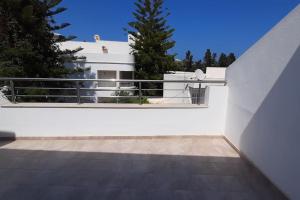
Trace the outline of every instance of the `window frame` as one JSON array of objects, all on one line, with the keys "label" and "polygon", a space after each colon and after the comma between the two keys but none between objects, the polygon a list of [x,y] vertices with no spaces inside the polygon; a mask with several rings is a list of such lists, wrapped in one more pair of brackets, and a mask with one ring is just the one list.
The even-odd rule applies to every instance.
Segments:
[{"label": "window frame", "polygon": [[[117,79],[117,71],[115,70],[97,70],[97,79]],[[117,87],[117,86],[116,82],[103,82],[99,81],[98,83],[98,87]],[[104,73],[107,72],[105,73],[113,72],[114,74],[114,76],[112,77],[100,77],[100,73],[102,72]]]},{"label": "window frame", "polygon": [[[119,74],[120,80],[134,80],[134,71],[119,71]],[[134,85],[134,83],[132,82],[120,82],[120,87],[133,87]],[[131,73],[131,78],[123,78],[122,75],[123,72],[127,73]]]}]

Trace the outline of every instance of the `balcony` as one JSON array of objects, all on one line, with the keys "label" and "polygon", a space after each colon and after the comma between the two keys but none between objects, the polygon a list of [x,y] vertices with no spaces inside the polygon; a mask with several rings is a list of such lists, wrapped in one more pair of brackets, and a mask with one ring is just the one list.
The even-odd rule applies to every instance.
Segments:
[{"label": "balcony", "polygon": [[[73,103],[19,103],[25,96],[16,90],[32,89],[36,90],[35,86],[17,85],[18,79],[1,79],[10,83],[5,88],[10,90],[6,97],[0,94],[0,177],[0,199],[151,199],[264,199],[300,199],[300,170],[299,154],[300,128],[299,124],[300,114],[300,86],[299,82],[300,44],[300,6],[298,6],[226,70],[226,81],[224,85],[206,83],[196,80],[188,82],[198,86],[200,92],[204,83],[210,86],[205,87],[204,104],[199,101],[201,92],[189,96],[189,92],[181,91],[185,96],[175,96],[191,100],[178,105],[169,103],[148,105],[141,101],[143,97],[150,97],[147,93],[148,88],[143,87],[143,80],[135,80],[134,95],[126,98],[137,98],[138,104],[87,104],[82,101],[91,97],[85,91],[95,92],[98,88],[82,88],[80,81],[100,81],[98,80],[74,80],[76,87],[68,88],[46,88],[45,91],[56,90],[68,90],[64,97],[55,94],[27,95],[28,98],[49,99],[65,98],[72,99]],[[166,88],[150,88],[161,94]],[[116,96],[117,100],[124,96]],[[34,81],[44,81],[42,78]]]},{"label": "balcony", "polygon": [[283,195],[263,176],[250,164],[243,159],[226,141],[223,137],[179,136],[177,137],[124,137],[114,138],[110,137],[74,140],[66,138],[43,140],[33,139],[19,140],[12,142],[0,142],[0,199],[70,199],[74,200],[113,199],[132,200],[155,199],[159,200],[172,199],[247,199],[251,200],[260,199],[286,199]]}]

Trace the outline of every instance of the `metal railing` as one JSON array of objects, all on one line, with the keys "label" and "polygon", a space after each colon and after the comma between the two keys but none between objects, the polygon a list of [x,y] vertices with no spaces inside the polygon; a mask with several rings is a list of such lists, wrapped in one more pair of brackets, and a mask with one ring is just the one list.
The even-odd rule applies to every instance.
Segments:
[{"label": "metal railing", "polygon": [[[0,90],[2,85],[7,87],[10,92],[6,95],[14,104],[20,99],[31,98],[57,98],[68,98],[75,99],[78,104],[82,103],[82,99],[87,98],[94,98],[98,95],[92,95],[82,94],[83,91],[88,92],[88,91],[97,92],[109,92],[107,91],[116,92],[131,92],[133,95],[123,96],[118,95],[114,96],[104,97],[102,98],[137,98],[140,104],[142,104],[143,98],[162,98],[163,96],[161,93],[160,96],[150,95],[145,95],[150,92],[155,93],[163,92],[169,90],[178,91],[182,91],[182,88],[166,89],[163,86],[164,83],[173,83],[194,84],[198,84],[199,90],[199,97],[192,96],[174,97],[163,97],[166,98],[199,98],[200,96],[201,84],[219,84],[226,85],[226,80],[131,80],[101,79],[76,79],[54,78],[0,78]],[[94,85],[100,82],[128,83],[132,84],[135,86],[124,88],[125,87],[112,88],[97,87]],[[73,94],[55,94],[51,93],[47,94],[31,94],[21,93],[20,90],[25,91],[31,90],[48,91],[73,91]],[[160,84],[160,86],[152,88],[148,86],[151,84]],[[51,83],[59,83],[58,86],[51,86]],[[64,83],[68,84],[66,85],[71,85],[71,87],[65,87]],[[143,87],[143,84],[147,84],[149,85]],[[39,85],[36,83],[44,83]]]}]

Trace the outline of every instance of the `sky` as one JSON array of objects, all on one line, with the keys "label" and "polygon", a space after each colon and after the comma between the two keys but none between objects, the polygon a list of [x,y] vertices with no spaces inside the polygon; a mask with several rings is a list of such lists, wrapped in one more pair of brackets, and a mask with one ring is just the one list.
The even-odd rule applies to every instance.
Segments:
[{"label": "sky", "polygon": [[[300,0],[165,0],[165,7],[168,8],[171,14],[168,18],[168,23],[175,31],[172,39],[176,41],[176,46],[169,52],[177,54],[177,58],[181,59],[184,58],[185,52],[189,49],[193,54],[195,59],[201,59],[206,49],[210,49],[219,54],[222,52],[227,53],[233,52],[238,56],[242,55],[244,52],[275,25],[294,8],[300,3]],[[128,27],[127,23],[133,20],[132,13],[135,9],[134,4],[135,0],[64,0],[60,5],[68,10],[58,15],[54,18],[60,23],[68,22],[72,25],[58,32],[65,35],[75,35],[79,41],[93,41],[93,34],[99,34],[103,40],[127,41],[127,35],[122,28]]]}]

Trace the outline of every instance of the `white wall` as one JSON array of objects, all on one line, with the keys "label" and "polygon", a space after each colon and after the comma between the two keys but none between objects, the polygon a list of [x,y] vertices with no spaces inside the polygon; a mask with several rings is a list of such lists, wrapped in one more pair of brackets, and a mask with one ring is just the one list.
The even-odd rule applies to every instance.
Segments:
[{"label": "white wall", "polygon": [[[80,78],[97,79],[97,70],[109,70],[116,71],[117,75],[116,79],[119,79],[119,71],[134,71],[134,63],[135,65],[134,56],[129,53],[131,53],[131,49],[128,42],[106,41],[101,40],[97,42],[87,42],[71,41],[60,43],[59,45],[61,49],[75,49],[81,47],[84,49],[75,54],[78,56],[84,56],[86,60],[81,60],[71,63],[66,63],[66,67],[79,67],[87,69],[90,68],[83,74],[75,75],[71,78]],[[97,97],[108,97],[112,96],[116,92],[110,91],[99,91],[95,92],[93,91],[89,91],[84,94],[86,96],[94,96],[94,98],[86,99],[91,102],[97,102]],[[92,82],[85,84],[85,87],[90,88],[97,88],[97,82],[91,83]],[[103,49],[104,45],[108,50],[108,53],[103,53]],[[107,89],[115,89],[115,87],[110,88],[104,88]]]},{"label": "white wall", "polygon": [[227,68],[223,67],[207,67],[206,70],[206,79],[225,79],[225,75],[226,71]]},{"label": "white wall", "polygon": [[108,54],[130,54],[131,50],[131,49],[128,42],[110,41],[104,41],[102,40],[98,42],[86,42],[74,41],[70,41],[64,42],[59,44],[61,49],[75,49],[79,47],[81,47],[84,49],[79,52],[81,53],[90,53],[103,54],[103,52],[102,47],[105,46],[108,50]]},{"label": "white wall", "polygon": [[[85,65],[86,67],[90,67],[90,70],[86,72],[85,78],[94,78],[99,79],[99,77],[97,77],[97,71],[100,70],[109,70],[116,71],[116,79],[120,79],[120,71],[134,71],[134,66],[130,64],[106,64],[90,63],[86,63]],[[115,94],[115,92],[113,91],[98,91],[94,94],[98,97],[109,97]],[[116,87],[111,87],[113,88],[103,88],[106,89],[116,89]],[[116,83],[116,86],[120,85],[118,84],[120,83]],[[98,87],[98,84],[94,85],[94,86]]]},{"label": "white wall", "polygon": [[1,92],[0,93],[0,105],[10,103],[10,102],[5,95]]},{"label": "white wall", "polygon": [[[177,83],[165,82],[163,85],[164,90],[163,93],[163,103],[179,103],[190,104],[192,103],[191,96],[190,88],[196,89],[200,87],[198,83]],[[169,74],[164,74],[164,80],[195,80],[196,78],[195,72],[185,72],[177,71],[177,72]],[[225,74],[226,68],[210,67],[209,67],[205,76],[204,80],[208,80],[211,79],[216,80],[220,79],[225,81]],[[222,86],[225,84],[221,83],[202,83],[201,86],[202,90],[201,91],[205,90],[206,87],[213,86]]]},{"label": "white wall", "polygon": [[34,108],[10,108],[0,107],[0,133],[13,133],[18,137],[28,137],[33,136],[42,137],[65,136],[141,136],[148,135],[152,136],[159,135],[224,135],[226,101],[227,95],[227,87],[214,86],[210,88],[209,95],[209,104],[207,108],[154,108],[140,109],[126,108],[122,109],[118,108]]},{"label": "white wall", "polygon": [[[75,62],[77,63],[72,63],[66,64],[67,67],[71,67],[72,68],[76,67],[80,67],[88,70],[85,71],[83,75],[81,74],[73,76],[72,78],[79,78],[94,79],[98,79],[97,75],[97,71],[100,70],[107,70],[116,71],[117,75],[116,79],[119,79],[119,72],[122,71],[130,71],[134,72],[134,65],[132,64],[109,63],[97,63],[83,62],[85,63],[79,62]],[[95,96],[95,98],[90,100],[97,102],[96,97],[107,97],[111,96],[116,92],[112,91],[98,91],[96,92],[92,91],[85,93],[90,96]],[[95,82],[86,82],[85,85],[86,88],[95,88],[99,85]],[[113,87],[111,88],[103,88],[106,89],[114,89],[117,87]]]},{"label": "white wall", "polygon": [[300,184],[300,127],[299,123],[300,115],[300,86],[299,82],[300,70],[300,5],[295,9],[267,34],[234,63],[227,69],[227,79],[229,88],[227,117],[225,136],[238,148],[276,185],[288,196],[292,199],[300,199],[300,192],[299,188]]},{"label": "white wall", "polygon": [[[197,84],[178,83],[172,83],[164,82],[163,85],[163,89],[164,89],[163,93],[164,103],[176,103],[191,104],[192,102],[190,97],[191,97],[189,88]],[[164,74],[164,80],[193,80],[193,78],[196,75],[192,72],[179,72],[181,73],[171,74]],[[199,84],[196,86],[199,87]]]},{"label": "white wall", "polygon": [[134,62],[134,57],[133,55],[125,54],[109,54],[85,53],[81,53],[81,52],[76,55],[78,56],[84,56],[85,58],[85,62],[92,63],[105,63],[124,64],[129,64],[134,65],[135,61]]}]

